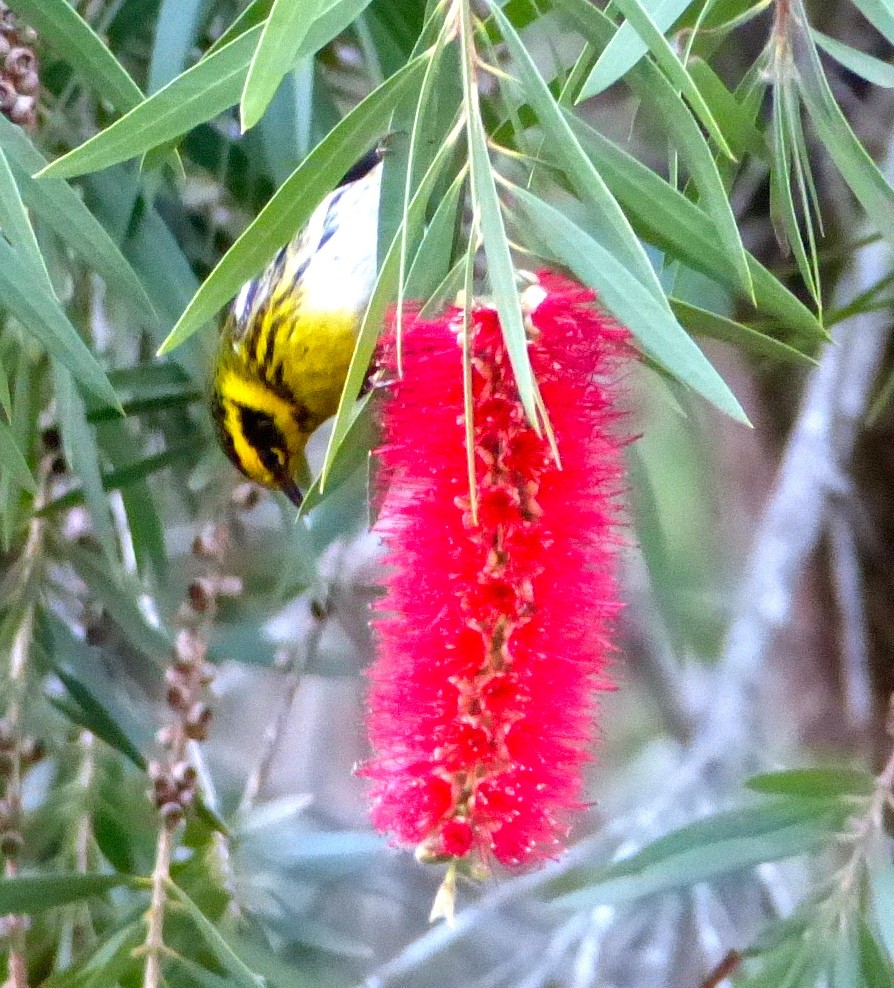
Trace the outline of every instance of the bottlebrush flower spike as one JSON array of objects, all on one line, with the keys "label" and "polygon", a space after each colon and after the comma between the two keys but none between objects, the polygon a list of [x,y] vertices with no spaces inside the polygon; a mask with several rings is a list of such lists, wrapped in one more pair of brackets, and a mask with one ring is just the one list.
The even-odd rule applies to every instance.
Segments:
[{"label": "bottlebrush flower spike", "polygon": [[608,687],[602,673],[612,649],[608,632],[619,607],[615,573],[623,439],[619,437],[613,382],[627,349],[627,332],[593,307],[594,293],[554,273],[542,272],[528,291],[531,361],[554,432],[561,463],[525,419],[495,310],[484,305],[473,308],[470,331],[477,510],[477,522],[470,503],[463,409],[462,310],[454,308],[432,322],[413,320],[403,334],[403,377],[391,386],[383,411],[382,480],[385,487],[377,528],[386,544],[390,569],[376,619],[380,652],[372,669],[369,723],[374,756],[361,772],[372,781],[373,823],[402,844],[415,845],[423,855],[516,866],[552,857],[560,850],[572,811],[580,805],[582,768],[594,737],[594,692]]}]

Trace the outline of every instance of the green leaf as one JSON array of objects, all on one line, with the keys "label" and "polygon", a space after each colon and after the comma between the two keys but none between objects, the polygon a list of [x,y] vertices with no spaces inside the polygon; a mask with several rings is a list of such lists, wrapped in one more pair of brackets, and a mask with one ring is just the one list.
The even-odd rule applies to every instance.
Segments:
[{"label": "green leaf", "polygon": [[[325,478],[325,495],[330,495],[352,476],[354,472],[368,463],[371,449],[376,437],[377,429],[370,407],[371,395],[366,395],[352,412],[349,424],[333,458],[332,466]],[[314,481],[306,493],[299,510],[298,523],[323,500],[322,473]]]},{"label": "green leaf", "polygon": [[831,840],[846,814],[843,808],[830,809],[824,802],[819,810],[812,801],[780,801],[720,813],[696,822],[659,839],[630,857],[603,868],[584,866],[573,869],[547,883],[545,891],[550,898],[558,897],[560,905],[578,907],[629,902],[677,888],[686,887],[760,864],[808,853],[818,845]]},{"label": "green leaf", "polygon": [[146,717],[134,703],[132,695],[103,658],[101,650],[75,637],[65,623],[54,616],[41,612],[41,639],[46,661],[67,690],[67,696],[61,697],[53,683],[47,683],[46,696],[77,724],[85,727],[127,758],[142,771],[148,764],[141,751],[151,749],[154,739],[152,717]]},{"label": "green leaf", "polygon": [[[42,371],[41,363],[33,360],[28,346],[13,345],[7,352],[10,363],[10,382],[12,386],[12,394],[10,423],[12,438],[28,460],[35,455],[36,440],[39,435],[40,398]],[[12,541],[30,519],[33,506],[30,498],[26,501],[15,488],[12,477],[6,472],[0,472],[0,533],[4,546],[8,551]]]},{"label": "green leaf", "polygon": [[[779,242],[793,251],[801,277],[819,307],[821,298],[819,271],[814,232],[814,217],[806,194],[807,184],[803,163],[807,160],[799,109],[795,104],[795,97],[788,85],[781,83],[775,87],[772,118],[773,128],[773,158],[770,176],[770,197],[771,217]],[[795,204],[791,187],[793,180],[799,190],[801,206],[801,223]],[[802,224],[806,228],[807,244],[802,235]]]},{"label": "green leaf", "polygon": [[164,353],[179,345],[238,293],[244,283],[259,272],[273,255],[298,232],[315,208],[341,175],[345,174],[363,152],[369,149],[386,128],[393,106],[418,78],[426,60],[420,57],[390,78],[353,109],[314,150],[283,185],[220,261],[200,288],[160,349]]},{"label": "green leaf", "polygon": [[875,781],[870,773],[858,769],[842,768],[809,768],[787,770],[754,776],[745,783],[750,790],[766,794],[805,798],[824,799],[847,797],[867,797],[874,791]]},{"label": "green leaf", "polygon": [[80,74],[97,95],[106,100],[119,112],[127,112],[142,101],[143,93],[126,70],[88,24],[67,0],[8,0],[7,5],[37,32],[43,42],[48,44]]},{"label": "green leaf", "polygon": [[303,60],[286,76],[275,94],[259,124],[259,133],[264,151],[264,157],[270,176],[277,186],[283,183],[293,171],[296,162],[303,160],[316,142],[314,135],[320,115],[317,102],[325,99],[327,95],[324,85],[319,84],[317,63],[312,57]]},{"label": "green leaf", "polygon": [[885,88],[894,88],[894,66],[877,58],[836,40],[811,27],[811,35],[816,43],[830,56],[851,72],[873,84]]},{"label": "green leaf", "polygon": [[622,210],[579,143],[569,123],[512,26],[498,7],[493,7],[493,15],[500,27],[506,46],[514,61],[525,93],[556,156],[561,159],[565,172],[578,195],[587,205],[599,239],[642,283],[655,297],[661,306],[668,305],[655,271]]},{"label": "green leaf", "polygon": [[45,167],[36,177],[68,178],[105,168],[142,154],[159,145],[178,137],[200,124],[223,112],[237,101],[254,47],[261,32],[261,28],[254,28],[193,66],[155,94],[146,99],[104,130]]},{"label": "green leaf", "polygon": [[13,404],[6,369],[0,360],[0,406],[6,414],[7,419],[11,420],[13,413]]},{"label": "green leaf", "polygon": [[492,4],[492,15],[499,25],[506,46],[512,58],[526,97],[535,112],[554,155],[559,158],[576,193],[587,206],[596,226],[599,240],[656,298],[660,305],[667,307],[667,302],[656,274],[628,221],[597,170],[582,149],[569,122],[556,102],[518,35],[499,8]]},{"label": "green leaf", "polygon": [[861,920],[859,930],[859,960],[860,988],[889,988],[894,982],[894,969],[877,942],[872,932],[865,922]]},{"label": "green leaf", "polygon": [[755,355],[776,361],[815,364],[815,360],[801,351],[758,330],[720,315],[698,307],[673,297],[670,301],[672,311],[686,330],[692,334],[732,344]]},{"label": "green leaf", "polygon": [[32,494],[37,494],[37,486],[24,455],[17,445],[13,432],[4,422],[0,421],[0,467],[5,475],[16,485]]},{"label": "green leaf", "polygon": [[[569,114],[569,120],[581,144],[626,212],[638,234],[695,270],[700,271],[732,290],[741,290],[741,284],[726,252],[716,250],[717,234],[709,216],[693,202],[646,166],[579,119]],[[757,308],[763,315],[773,315],[773,326],[788,327],[792,337],[788,342],[799,349],[806,345],[813,346],[825,336],[815,316],[764,267],[751,255],[745,255],[753,281]]]},{"label": "green leaf", "polygon": [[101,454],[93,431],[88,423],[84,402],[70,373],[64,368],[57,365],[54,369],[55,393],[57,404],[57,419],[61,434],[62,446],[68,464],[72,471],[81,481],[85,500],[95,533],[108,560],[112,562],[118,559],[118,547],[112,515],[104,489],[100,462]]},{"label": "green leaf", "polygon": [[859,968],[858,941],[852,926],[846,920],[838,932],[830,959],[830,964],[828,988],[856,988],[859,984]]},{"label": "green leaf", "polygon": [[121,752],[140,768],[145,769],[147,764],[145,759],[110,715],[100,700],[72,675],[63,668],[56,666],[56,674],[70,695],[76,707],[75,712],[69,707],[64,708],[67,714],[77,714],[72,719],[80,726],[85,728],[102,740],[111,747]]},{"label": "green leaf", "polygon": [[[658,68],[648,60],[643,60],[630,74],[627,81],[633,92],[643,103],[651,108],[656,120],[664,129],[689,171],[700,197],[700,204],[709,217],[714,232],[708,252],[726,259],[741,283],[737,287],[751,300],[755,291],[752,267],[746,256],[737,222],[713,154],[692,114],[676,90]],[[556,0],[556,6],[567,13],[578,31],[586,38],[604,44],[614,27],[603,13],[583,0]],[[588,126],[569,113],[569,122],[581,141],[580,132]],[[719,253],[716,249],[718,243],[722,249]]]},{"label": "green leaf", "polygon": [[[701,123],[713,138],[721,152],[729,158],[735,158],[723,133],[687,69],[642,4],[640,0],[614,0],[615,4],[647,45],[654,58],[672,85],[684,95]],[[589,78],[584,84],[579,101],[592,95]]]},{"label": "green leaf", "polygon": [[[527,339],[515,276],[515,272],[502,215],[500,202],[488,150],[487,136],[482,122],[477,85],[473,76],[474,54],[471,38],[471,27],[467,22],[471,15],[466,7],[462,5],[460,19],[464,22],[460,29],[463,50],[462,61],[464,100],[469,117],[467,125],[471,195],[487,261],[488,278],[520,397],[529,422],[538,423],[534,380],[527,346]],[[491,11],[496,15],[496,7],[491,3]]]},{"label": "green leaf", "polygon": [[[40,176],[70,177],[101,169],[143,154],[155,147],[178,138],[195,127],[213,118],[238,102],[262,28],[257,26],[237,36],[228,44],[214,51],[103,131],[48,166]],[[369,0],[344,0],[314,22],[295,57],[295,61],[313,54],[344,29]]]},{"label": "green leaf", "polygon": [[731,92],[707,62],[699,58],[693,58],[688,64],[689,72],[709,106],[727,138],[729,144],[736,156],[741,157],[748,153],[762,158],[766,156],[766,143],[763,135],[754,122],[754,115],[750,107]]},{"label": "green leaf", "polygon": [[461,203],[464,186],[468,176],[464,169],[456,177],[440,201],[429,223],[409,271],[404,289],[406,297],[430,300],[448,272],[457,229],[457,218]]},{"label": "green leaf", "polygon": [[191,988],[232,988],[241,982],[211,971],[182,954],[178,954],[169,959],[171,966],[175,969],[181,969],[186,977],[186,981],[180,982],[173,981],[168,973],[166,984],[171,988],[177,988],[178,984],[187,985]]},{"label": "green leaf", "polygon": [[133,956],[133,952],[145,938],[145,925],[141,922],[132,922],[115,931],[103,941],[84,963],[75,968],[69,968],[51,975],[41,982],[41,988],[106,988],[110,985],[117,984],[120,977],[137,963]]},{"label": "green leaf", "polygon": [[328,14],[338,4],[338,0],[275,0],[265,23],[248,71],[240,103],[240,115],[243,133],[257,123],[285,75],[291,68],[315,21]]},{"label": "green leaf", "polygon": [[34,147],[23,131],[0,114],[0,144],[7,156],[23,202],[40,221],[67,243],[103,278],[110,289],[137,306],[151,324],[156,321],[155,312],[140,280],[115,243],[75,190],[63,181],[55,179],[34,180],[31,176],[46,165],[45,159]]},{"label": "green leaf", "polygon": [[[121,497],[139,575],[149,583],[150,574],[163,584],[167,574],[167,556],[164,523],[145,477],[135,476],[137,469],[145,465],[145,459],[134,458],[133,431],[122,419],[100,425],[97,431],[97,440],[106,458],[115,469],[102,477],[103,489],[116,472],[119,479],[126,470],[128,482],[120,485]],[[173,418],[169,417],[161,424],[169,439],[179,438],[186,419],[185,414]],[[186,440],[178,443],[178,447],[200,444]],[[194,449],[192,453],[193,460],[200,450]]]},{"label": "green leaf", "polygon": [[748,423],[747,417],[733,394],[669,310],[656,304],[654,298],[603,246],[589,236],[562,213],[522,188],[515,186],[512,192],[525,212],[534,230],[548,231],[543,246],[582,280],[597,291],[603,304],[631,331],[647,354],[674,376],[738,421]]},{"label": "green leaf", "polygon": [[118,399],[105,374],[53,296],[49,294],[42,278],[4,238],[0,237],[0,305],[16,318],[24,330],[45,348],[49,355],[62,363],[90,390],[108,404],[119,407]]},{"label": "green leaf", "polygon": [[795,38],[795,59],[800,81],[799,92],[815,129],[829,155],[865,211],[867,220],[883,237],[894,241],[894,192],[851,128],[829,88],[818,54],[809,33],[801,0],[793,0],[792,31]]},{"label": "green leaf", "polygon": [[[173,447],[160,453],[145,457],[125,466],[113,470],[103,476],[103,489],[108,491],[121,489],[123,493],[126,488],[170,467],[181,460],[187,461],[196,459],[197,451],[194,442]],[[85,502],[83,492],[79,487],[47,503],[38,514],[46,516]]]},{"label": "green leaf", "polygon": [[[647,45],[637,32],[630,20],[623,23],[600,56],[585,84],[586,96],[593,96],[607,89],[630,71],[649,50]],[[662,33],[667,32],[692,4],[694,0],[651,0],[643,6],[651,13],[656,26]]]},{"label": "green leaf", "polygon": [[894,3],[890,0],[853,0],[853,4],[888,41],[894,46]]},{"label": "green leaf", "polygon": [[206,0],[162,0],[157,18],[154,41],[148,73],[148,89],[150,93],[158,91],[178,76],[187,65],[207,5]]},{"label": "green leaf", "polygon": [[46,875],[10,878],[0,878],[0,911],[4,914],[33,914],[83,899],[103,894],[114,888],[134,884],[133,876],[105,874],[52,874]]},{"label": "green leaf", "polygon": [[273,5],[273,0],[253,0],[210,47],[203,57],[207,57],[212,53],[227,45],[238,37],[255,27],[263,25],[267,18]]},{"label": "green leaf", "polygon": [[0,230],[13,247],[25,257],[33,267],[36,274],[43,280],[45,289],[50,295],[54,294],[52,284],[28,214],[6,156],[0,145]]},{"label": "green leaf", "polygon": [[214,953],[220,963],[238,979],[238,983],[246,988],[264,988],[264,980],[250,970],[229,945],[215,925],[208,919],[196,903],[174,881],[168,880],[166,885],[169,895],[191,919],[205,943]]}]

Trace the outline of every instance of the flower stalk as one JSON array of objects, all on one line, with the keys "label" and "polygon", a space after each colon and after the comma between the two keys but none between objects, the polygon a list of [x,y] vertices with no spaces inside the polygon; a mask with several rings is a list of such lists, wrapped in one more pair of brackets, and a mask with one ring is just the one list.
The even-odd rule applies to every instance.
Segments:
[{"label": "flower stalk", "polygon": [[191,582],[177,618],[178,629],[172,662],[166,672],[167,704],[171,712],[170,722],[157,733],[157,740],[165,755],[149,764],[152,795],[160,816],[155,859],[151,882],[151,901],[146,917],[147,934],[142,950],[145,957],[143,988],[160,988],[164,983],[162,968],[166,950],[164,939],[164,919],[169,891],[170,869],[180,824],[195,802],[199,787],[199,774],[193,760],[192,746],[207,739],[212,713],[206,694],[215,670],[207,660],[209,634],[217,613],[220,598],[238,596],[242,591],[241,580],[223,572],[222,563],[230,539],[227,525],[208,526],[193,542],[193,555],[202,562],[205,572]]}]

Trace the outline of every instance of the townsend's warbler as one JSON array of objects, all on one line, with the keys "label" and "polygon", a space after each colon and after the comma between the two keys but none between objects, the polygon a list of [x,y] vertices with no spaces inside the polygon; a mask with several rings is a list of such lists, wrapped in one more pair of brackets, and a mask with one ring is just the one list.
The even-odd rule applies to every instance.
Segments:
[{"label": "townsend's warbler", "polygon": [[382,151],[377,148],[360,161],[314,211],[304,229],[278,253],[264,272],[242,288],[223,322],[213,384],[211,410],[224,451],[242,473],[259,484],[282,491],[298,506],[303,498],[293,476],[302,463],[305,445],[312,432],[336,411],[354,348],[355,339],[376,278],[377,233]]}]

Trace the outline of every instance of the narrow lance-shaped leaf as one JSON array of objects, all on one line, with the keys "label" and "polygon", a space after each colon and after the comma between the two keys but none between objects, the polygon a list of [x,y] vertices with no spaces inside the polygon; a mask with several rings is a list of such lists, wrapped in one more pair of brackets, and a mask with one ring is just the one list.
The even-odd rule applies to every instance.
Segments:
[{"label": "narrow lance-shaped leaf", "polygon": [[155,320],[155,312],[139,279],[107,231],[87,207],[78,193],[65,182],[59,179],[35,180],[32,175],[47,165],[46,161],[21,129],[0,114],[0,144],[6,156],[23,202],[32,212],[35,218],[44,224],[75,250],[105,281],[110,289],[137,306],[146,319],[151,322]]},{"label": "narrow lance-shaped leaf", "polygon": [[495,4],[491,4],[492,14],[499,25],[508,50],[512,56],[525,94],[536,114],[554,155],[561,159],[567,175],[579,197],[584,201],[598,225],[600,240],[643,284],[656,298],[661,305],[668,305],[654,270],[623,212],[590,159],[586,156],[573,131],[510,22]]},{"label": "narrow lance-shaped leaf", "polygon": [[[178,138],[200,124],[210,120],[238,102],[262,28],[255,26],[234,38],[229,44],[216,49],[123,117],[47,167],[42,174],[70,178],[139,156],[164,143]],[[348,26],[370,0],[343,0],[314,22],[295,56],[295,61],[313,54]]]},{"label": "narrow lance-shaped leaf", "polygon": [[404,289],[407,297],[429,300],[433,295],[448,271],[457,227],[457,217],[461,202],[463,189],[469,173],[464,169],[458,173],[447,192],[443,195],[429,223],[409,271]]},{"label": "narrow lance-shaped leaf", "polygon": [[[721,152],[728,157],[734,157],[718,124],[686,68],[639,0],[615,0],[615,3],[648,46],[656,61],[672,84],[682,92],[703,125],[713,138]],[[579,99],[583,99],[591,95],[586,81]]]},{"label": "narrow lance-shaped leaf", "polygon": [[790,26],[796,66],[800,81],[799,92],[813,124],[824,146],[844,179],[864,209],[869,223],[887,239],[894,240],[894,191],[852,130],[831,91],[810,33],[802,0],[791,0]]},{"label": "narrow lance-shaped leaf", "polygon": [[810,30],[814,41],[829,55],[850,71],[871,83],[886,88],[894,88],[894,66],[880,59],[852,47],[822,33],[814,28]]},{"label": "narrow lance-shaped leaf", "polygon": [[893,46],[894,44],[894,3],[890,0],[853,0],[854,5]]},{"label": "narrow lance-shaped leaf", "polygon": [[[585,84],[586,96],[596,95],[608,88],[624,76],[649,50],[648,46],[635,29],[630,21],[625,21],[600,56]],[[663,32],[668,31],[680,17],[692,4],[694,0],[658,0],[658,3],[650,3],[648,8],[658,29]]]},{"label": "narrow lance-shaped leaf", "polygon": [[849,811],[845,803],[832,807],[824,803],[817,806],[805,801],[781,801],[720,813],[695,822],[655,841],[630,857],[602,868],[587,866],[574,869],[548,883],[546,892],[568,905],[627,902],[767,862],[806,853],[825,841],[831,841]]},{"label": "narrow lance-shaped leaf", "polygon": [[200,288],[162,346],[160,352],[164,353],[183,342],[235,295],[247,279],[257,274],[278,249],[295,235],[339,176],[345,174],[358,157],[386,130],[390,114],[396,102],[419,77],[424,67],[425,57],[419,57],[390,78],[352,110],[317,147],[282,186],[224,256]]},{"label": "narrow lance-shaped leaf", "polygon": [[109,874],[47,874],[47,875],[0,878],[0,910],[5,914],[33,914],[83,899],[102,894],[114,888],[135,883],[133,876]]},{"label": "narrow lance-shaped leaf", "polygon": [[[645,58],[628,75],[627,82],[634,94],[651,109],[657,121],[661,124],[688,170],[699,194],[699,203],[708,215],[716,233],[716,242],[739,278],[741,290],[753,301],[754,288],[751,267],[746,256],[737,221],[713,153],[687,105],[659,68]],[[569,16],[578,31],[597,45],[604,45],[611,38],[614,26],[604,13],[584,0],[556,0],[556,6]],[[569,113],[569,122],[576,131],[580,121]],[[581,61],[589,53],[585,49]]]},{"label": "narrow lance-shaped leaf", "polygon": [[678,299],[671,298],[671,308],[680,323],[692,334],[733,344],[745,351],[776,361],[815,364],[815,360],[799,350],[761,331]]},{"label": "narrow lance-shaped leaf", "polygon": [[[791,96],[784,82],[779,82],[775,88],[772,117],[773,147],[773,165],[770,176],[770,199],[771,215],[776,232],[777,239],[785,249],[793,251],[800,274],[814,299],[819,303],[820,297],[820,288],[817,269],[811,261],[816,261],[815,249],[809,257],[802,235],[801,228],[792,193],[791,183],[799,181],[798,170],[800,161],[793,143],[798,135],[791,133],[783,102]],[[809,212],[804,212],[803,219],[808,231],[809,243],[813,245],[811,218]]]},{"label": "narrow lance-shaped leaf", "polygon": [[875,778],[865,770],[846,768],[809,768],[786,770],[758,775],[746,781],[748,789],[765,794],[810,798],[867,797],[874,791]]},{"label": "narrow lance-shaped leaf", "polygon": [[258,122],[283,78],[292,66],[296,56],[313,22],[334,4],[333,0],[275,0],[265,23],[248,71],[240,103],[240,117],[243,132]]},{"label": "narrow lance-shaped leaf", "polygon": [[24,455],[19,448],[15,440],[13,431],[0,419],[0,470],[18,486],[33,494],[37,494],[37,487]]},{"label": "narrow lance-shaped leaf", "polygon": [[503,221],[500,202],[488,150],[487,138],[481,117],[478,91],[474,76],[475,56],[468,8],[462,4],[460,14],[461,23],[463,85],[467,124],[471,194],[475,213],[473,221],[480,232],[488,265],[488,276],[507,349],[523,406],[530,422],[537,423],[534,379],[527,348],[527,340],[512,259]]},{"label": "narrow lance-shaped leaf", "polygon": [[104,372],[53,296],[48,293],[43,279],[6,240],[0,237],[0,305],[17,318],[23,329],[46,349],[49,355],[62,363],[90,390],[108,404],[120,409],[120,403]]},{"label": "narrow lance-shaped leaf", "polygon": [[859,932],[861,988],[888,988],[894,981],[894,964],[884,953],[867,923],[861,920]]},{"label": "narrow lance-shaped leaf", "polygon": [[155,35],[148,73],[148,92],[155,92],[174,79],[186,66],[207,4],[205,0],[162,0],[156,23]]},{"label": "narrow lance-shaped leaf", "polygon": [[[712,248],[716,241],[715,228],[706,212],[649,168],[574,115],[568,113],[568,120],[586,153],[592,158],[612,191],[624,208],[638,234],[688,265],[733,290],[741,289],[741,284],[726,253]],[[812,347],[824,336],[822,328],[814,315],[767,269],[749,254],[744,254],[754,283],[757,309],[764,315],[772,315],[774,325],[787,342],[799,347]]]},{"label": "narrow lance-shaped leaf", "polygon": [[220,963],[233,974],[237,983],[245,988],[264,988],[264,979],[253,973],[235,952],[217,928],[205,915],[198,906],[176,883],[168,879],[165,885],[169,895],[191,919],[203,941],[214,953]]},{"label": "narrow lance-shaped leaf", "polygon": [[237,101],[249,62],[261,29],[254,28],[189,69],[155,94],[139,104],[111,125],[78,147],[57,159],[38,173],[39,177],[69,178],[105,168],[141,154],[184,133],[227,109]]},{"label": "narrow lance-shaped leaf", "polygon": [[654,298],[608,251],[559,211],[518,186],[512,186],[512,193],[535,230],[550,231],[543,238],[545,248],[579,277],[598,292],[603,303],[636,337],[645,352],[673,375],[735,419],[747,423],[747,418],[734,395],[675,318],[655,302]]},{"label": "narrow lance-shaped leaf", "polygon": [[149,623],[137,603],[138,593],[134,585],[126,587],[119,584],[117,575],[111,572],[107,561],[79,546],[73,545],[66,548],[68,558],[94,597],[101,601],[122,632],[135,647],[146,656],[157,661],[166,661],[172,647],[172,641],[167,632]]},{"label": "narrow lance-shaped leaf", "polygon": [[108,561],[117,561],[117,541],[110,507],[104,490],[99,448],[93,431],[87,421],[85,406],[70,372],[66,368],[56,366],[54,376],[59,425],[64,453],[69,466],[82,483],[85,500],[96,535]]},{"label": "narrow lance-shaped leaf", "polygon": [[206,58],[215,51],[227,45],[241,35],[255,27],[263,25],[267,18],[273,5],[274,0],[253,0],[247,6],[205,53]]},{"label": "narrow lance-shaped leaf", "polygon": [[18,187],[5,154],[0,145],[0,230],[14,248],[21,253],[33,267],[36,275],[43,280],[45,288],[50,294],[54,294],[48,272],[26,209],[19,192]]}]

